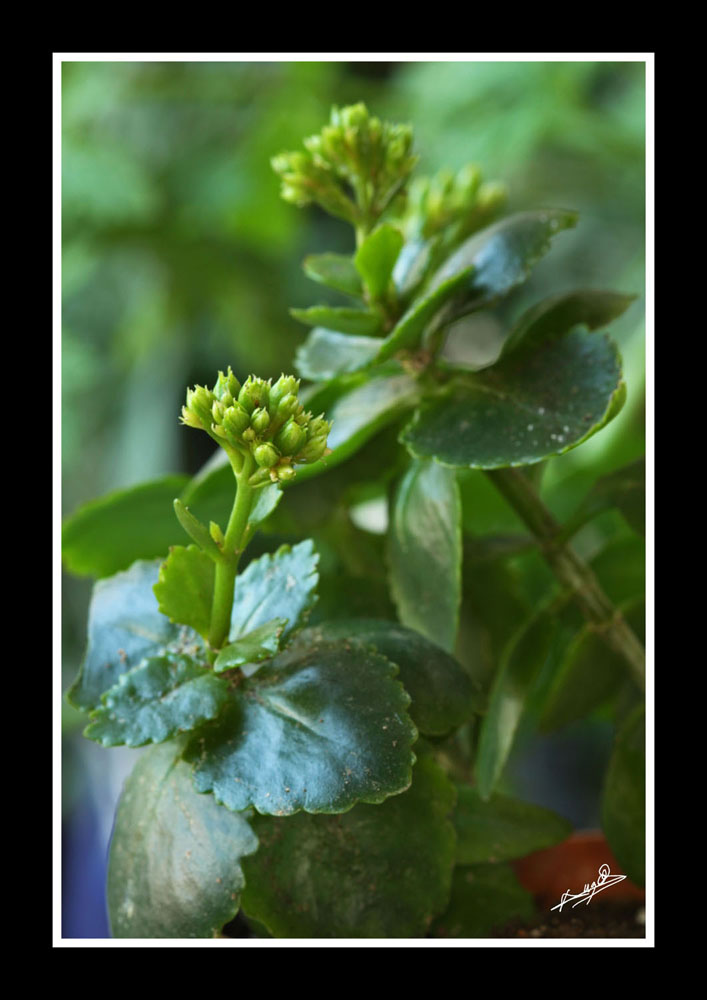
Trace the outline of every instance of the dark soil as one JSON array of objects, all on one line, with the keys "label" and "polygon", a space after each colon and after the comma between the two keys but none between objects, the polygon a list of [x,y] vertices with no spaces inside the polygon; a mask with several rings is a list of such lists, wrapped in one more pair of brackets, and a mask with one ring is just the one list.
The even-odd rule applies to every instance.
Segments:
[{"label": "dark soil", "polygon": [[633,901],[599,903],[594,900],[587,904],[582,904],[574,908],[564,908],[562,912],[542,912],[529,921],[513,920],[491,933],[490,937],[497,938],[645,938],[644,904]]}]

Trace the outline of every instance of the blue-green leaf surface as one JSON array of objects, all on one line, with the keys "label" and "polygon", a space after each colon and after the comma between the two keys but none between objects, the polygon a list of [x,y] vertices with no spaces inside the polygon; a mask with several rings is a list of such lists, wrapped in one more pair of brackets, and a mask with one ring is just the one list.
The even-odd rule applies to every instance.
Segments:
[{"label": "blue-green leaf surface", "polygon": [[249,663],[255,663],[273,656],[279,649],[281,637],[288,620],[283,618],[276,618],[256,628],[222,649],[215,660],[214,669],[217,673]]},{"label": "blue-green leaf surface", "polygon": [[295,368],[301,377],[315,381],[325,381],[339,375],[359,371],[371,363],[379,352],[381,342],[377,338],[354,336],[317,327],[311,331],[307,339],[298,349],[295,356]]},{"label": "blue-green leaf surface", "polygon": [[251,562],[236,580],[230,637],[232,642],[277,618],[288,620],[281,635],[286,636],[303,622],[316,600],[318,554],[310,538],[294,546],[283,545],[273,554],[267,554]]},{"label": "blue-green leaf surface", "polygon": [[412,700],[409,710],[410,716],[420,732],[426,735],[444,735],[468,720],[483,707],[478,686],[456,660],[441,648],[415,631],[393,622],[370,619],[337,619],[310,628],[306,631],[316,642],[339,640],[348,643],[360,643],[373,648],[400,667],[399,679]]},{"label": "blue-green leaf surface", "polygon": [[228,685],[202,664],[185,655],[166,655],[147,659],[127,673],[122,675],[117,683],[103,695],[101,706],[91,713],[91,723],[83,734],[106,747],[122,745],[137,747],[150,743],[161,743],[183,732],[188,732],[215,717],[228,700]]},{"label": "blue-green leaf surface", "polygon": [[308,277],[326,286],[342,292],[353,297],[363,297],[363,284],[359,273],[351,256],[328,252],[321,254],[307,256],[303,262],[303,268]]},{"label": "blue-green leaf surface", "polygon": [[232,813],[219,806],[211,796],[198,795],[193,788],[189,766],[180,760],[182,740],[145,750],[128,779],[119,802],[111,844],[108,869],[107,900],[113,938],[214,938],[238,912],[244,881],[241,859],[257,850],[257,839],[244,815]]},{"label": "blue-green leaf surface", "polygon": [[364,336],[372,336],[381,331],[382,327],[382,315],[376,310],[359,308],[343,307],[331,307],[322,305],[301,309],[294,308],[289,310],[292,316],[307,325],[315,327],[323,327],[327,329],[349,334]]},{"label": "blue-green leaf surface", "polygon": [[194,631],[174,625],[160,611],[152,589],[158,578],[160,561],[137,561],[130,569],[97,583],[94,587],[89,613],[87,652],[78,676],[68,693],[68,700],[76,707],[89,710],[100,706],[101,695],[116,684],[120,676],[139,664],[143,658],[160,654],[168,645],[173,651],[191,655],[201,649],[201,641]]},{"label": "blue-green leaf surface", "polygon": [[217,720],[193,736],[184,757],[195,765],[194,778],[198,791],[212,792],[217,800],[236,812],[252,805],[262,814],[287,815],[300,811],[334,813],[345,812],[357,802],[379,803],[409,786],[414,758],[411,747],[418,734],[406,712],[410,700],[396,676],[398,667],[378,654],[347,642],[308,642],[304,633],[295,645],[264,664],[235,688],[231,702]]}]

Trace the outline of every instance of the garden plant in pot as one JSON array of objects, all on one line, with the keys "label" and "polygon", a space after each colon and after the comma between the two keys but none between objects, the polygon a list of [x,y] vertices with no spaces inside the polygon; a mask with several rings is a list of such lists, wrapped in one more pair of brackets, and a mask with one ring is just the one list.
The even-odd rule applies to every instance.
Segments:
[{"label": "garden plant in pot", "polygon": [[[379,121],[362,104],[335,110],[321,132],[273,161],[286,200],[302,206],[314,203],[354,227],[354,252],[309,255],[303,266],[328,303],[292,311],[311,331],[295,356],[296,374],[268,380],[223,368],[212,386],[188,390],[181,421],[214,438],[215,457],[190,481],[156,480],[85,505],[64,523],[63,548],[68,569],[97,576],[89,614],[87,655],[67,699],[89,715],[85,736],[105,746],[145,747],[122,793],[111,843],[107,892],[112,934],[126,939],[244,936],[319,938],[485,937],[513,918],[531,919],[535,905],[512,863],[567,839],[572,827],[563,817],[505,793],[503,775],[522,721],[529,719],[548,732],[601,711],[616,727],[615,745],[604,780],[603,827],[621,870],[641,886],[644,878],[644,690],[641,462],[584,481],[585,494],[562,524],[542,498],[545,464],[588,440],[620,413],[626,394],[618,348],[604,330],[631,305],[634,296],[594,289],[559,292],[512,316],[513,293],[578,216],[556,207],[501,216],[506,193],[472,167],[415,180],[412,129]],[[469,320],[500,314],[505,325],[501,349],[480,362]],[[589,523],[601,525],[604,546],[588,557],[574,541]],[[502,530],[485,522],[491,508],[506,518]]]}]

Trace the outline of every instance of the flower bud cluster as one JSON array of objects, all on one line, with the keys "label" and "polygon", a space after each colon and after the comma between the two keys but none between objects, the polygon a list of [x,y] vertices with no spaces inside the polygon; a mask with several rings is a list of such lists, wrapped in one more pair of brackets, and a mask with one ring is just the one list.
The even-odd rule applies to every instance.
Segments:
[{"label": "flower bud cluster", "polygon": [[273,383],[250,375],[242,385],[229,367],[227,373],[220,372],[213,390],[198,385],[187,391],[186,405],[182,409],[181,421],[188,426],[205,430],[225,447],[235,449],[241,453],[251,453],[258,468],[248,481],[254,486],[272,482],[291,480],[295,475],[294,464],[313,463],[329,453],[327,437],[332,425],[321,416],[315,418],[298,401],[299,379],[283,375]]},{"label": "flower bud cluster", "polygon": [[[413,137],[411,126],[388,123],[370,115],[364,103],[340,109],[333,107],[329,123],[319,133],[304,140],[306,152],[284,153],[272,159],[273,169],[282,177],[282,198],[301,207],[315,201],[330,213],[356,224],[364,213],[369,218],[378,216],[405,182],[418,158],[411,153]],[[352,190],[355,196],[355,203],[350,196]]]},{"label": "flower bud cluster", "polygon": [[419,176],[411,183],[408,193],[404,222],[408,237],[421,235],[425,240],[453,224],[461,224],[467,234],[489,221],[504,204],[507,194],[505,186],[498,182],[482,182],[480,169],[471,163],[460,169],[456,174],[447,169],[442,169],[431,177]]}]

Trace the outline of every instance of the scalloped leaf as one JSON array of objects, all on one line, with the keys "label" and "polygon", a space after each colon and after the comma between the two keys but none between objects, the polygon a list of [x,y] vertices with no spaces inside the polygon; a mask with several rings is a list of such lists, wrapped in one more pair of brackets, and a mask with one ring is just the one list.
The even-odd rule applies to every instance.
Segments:
[{"label": "scalloped leaf", "polygon": [[72,705],[87,711],[100,706],[102,695],[116,684],[120,676],[139,664],[144,658],[160,654],[169,646],[172,651],[195,655],[202,646],[201,639],[191,630],[173,625],[160,611],[152,589],[158,578],[160,561],[137,561],[127,570],[95,584],[89,609],[87,652],[77,677],[66,696]]},{"label": "scalloped leaf", "polygon": [[373,300],[383,297],[388,289],[396,262],[402,248],[404,240],[401,231],[389,224],[385,223],[376,228],[363,240],[354,257],[354,264],[365,283],[369,294]]},{"label": "scalloped leaf", "polygon": [[457,805],[454,816],[454,823],[457,834],[457,863],[462,865],[507,861],[523,857],[535,851],[547,848],[566,839],[572,831],[572,824],[554,812],[536,805],[523,802],[505,795],[495,794],[487,801],[483,800],[477,789],[459,785]]},{"label": "scalloped leaf", "polygon": [[621,362],[616,345],[606,336],[577,329],[559,339],[545,341],[534,350],[515,352],[489,369],[457,379],[445,396],[421,407],[401,435],[401,440],[414,457],[434,458],[442,464],[457,467],[494,468],[532,464],[575,448],[606,425],[619,411],[625,400],[625,385],[622,379]]},{"label": "scalloped leaf", "polygon": [[606,777],[602,809],[602,825],[610,845],[623,871],[638,885],[645,885],[645,708],[641,705],[636,708],[625,721],[618,733]]},{"label": "scalloped leaf", "polygon": [[303,269],[308,277],[326,286],[356,298],[361,298],[363,294],[363,284],[359,273],[351,256],[329,252],[317,255],[308,255],[303,262]]},{"label": "scalloped leaf", "polygon": [[408,713],[420,732],[426,735],[444,735],[466,722],[483,707],[478,685],[452,656],[417,632],[393,622],[371,619],[338,619],[311,627],[307,632],[316,642],[337,640],[370,646],[400,667],[399,679],[412,700]]},{"label": "scalloped leaf", "polygon": [[249,663],[256,663],[271,657],[278,651],[282,635],[288,619],[276,618],[256,628],[222,649],[219,653],[214,664],[214,671],[217,673]]},{"label": "scalloped leaf", "polygon": [[236,578],[230,637],[231,642],[244,637],[260,626],[270,623],[276,618],[286,619],[287,623],[282,632],[283,638],[302,624],[316,601],[318,555],[310,538],[294,546],[283,545],[273,554],[267,554],[250,562],[246,569]]},{"label": "scalloped leaf", "polygon": [[158,580],[153,589],[159,605],[159,611],[172,622],[188,626],[204,637],[208,637],[213,599],[215,572],[215,562],[195,545],[186,547],[176,546],[171,549],[168,558],[160,567]]},{"label": "scalloped leaf", "polygon": [[461,594],[462,539],[461,534],[461,505],[455,472],[434,462],[413,461],[400,483],[392,507],[388,539],[388,558],[391,592],[402,623],[418,631],[450,653],[455,649]]},{"label": "scalloped leaf", "polygon": [[107,899],[113,938],[213,938],[237,914],[244,882],[241,860],[257,850],[258,841],[245,817],[220,808],[211,796],[201,796],[194,791],[189,766],[180,760],[181,741],[150,748],[141,755],[124,788],[116,814],[108,866]]},{"label": "scalloped leaf", "polygon": [[170,546],[183,540],[182,531],[172,512],[172,502],[184,489],[189,480],[187,476],[170,476],[127,489],[116,491],[85,504],[64,521],[62,528],[62,556],[67,569],[74,574],[94,576],[100,578],[109,576],[126,569],[136,560],[165,556]]},{"label": "scalloped leaf", "polygon": [[433,291],[452,278],[472,268],[465,288],[461,289],[447,318],[449,322],[477,309],[487,306],[509,293],[512,289],[526,280],[534,266],[550,249],[552,237],[563,230],[575,226],[578,217],[576,212],[558,209],[548,209],[521,212],[511,215],[471,236],[456,250],[434,274],[427,291]]},{"label": "scalloped leaf", "polygon": [[307,339],[298,349],[295,356],[295,368],[301,377],[315,381],[325,381],[340,375],[359,371],[371,363],[377,356],[381,342],[378,338],[356,336],[340,333],[317,326],[311,332]]},{"label": "scalloped leaf", "polygon": [[107,747],[123,745],[137,747],[150,743],[161,743],[181,733],[192,731],[207,721],[215,718],[228,699],[228,685],[204,665],[185,655],[165,655],[160,657],[150,657],[121,677],[116,685],[103,695],[101,706],[91,713],[91,723],[84,732],[85,736]]},{"label": "scalloped leaf", "polygon": [[315,327],[323,327],[327,329],[344,333],[363,336],[372,336],[381,331],[383,320],[382,314],[376,310],[346,307],[334,307],[320,305],[303,309],[295,308],[290,309],[290,314],[304,324]]},{"label": "scalloped leaf", "polygon": [[488,711],[482,722],[476,762],[477,789],[484,800],[489,799],[501,775],[509,755],[520,719],[529,693],[548,655],[557,624],[556,616],[547,609],[542,609],[531,617],[514,636],[506,648],[491,690]]},{"label": "scalloped leaf", "polygon": [[532,895],[521,886],[509,864],[479,864],[471,866],[459,866],[454,870],[450,903],[448,909],[432,926],[433,936],[440,938],[486,938],[495,928],[500,927],[513,918],[529,919],[536,913]]},{"label": "scalloped leaf", "polygon": [[443,909],[449,897],[454,851],[454,830],[447,817],[454,804],[454,787],[433,759],[425,756],[415,765],[411,789],[377,806],[359,805],[341,817],[300,815],[283,819],[256,817],[253,822],[262,847],[244,866],[248,886],[243,895],[243,911],[266,926],[274,936],[282,938],[390,938],[423,937],[433,917]]},{"label": "scalloped leaf", "polygon": [[546,340],[563,336],[576,326],[581,325],[593,330],[604,327],[624,313],[637,296],[601,290],[574,290],[549,297],[534,305],[523,314],[504,343],[500,357],[505,357],[517,350],[526,350],[539,345]]},{"label": "scalloped leaf", "polygon": [[233,700],[218,719],[192,738],[183,757],[194,764],[194,781],[199,792],[212,792],[217,800],[236,812],[252,805],[262,814],[287,815],[300,811],[334,813],[346,811],[358,801],[377,803],[408,788],[414,756],[411,747],[418,734],[406,712],[410,699],[395,676],[399,668],[377,653],[344,643],[308,643],[303,635],[295,645],[261,666],[253,676],[242,681],[233,693]]}]

